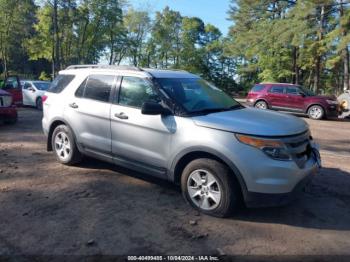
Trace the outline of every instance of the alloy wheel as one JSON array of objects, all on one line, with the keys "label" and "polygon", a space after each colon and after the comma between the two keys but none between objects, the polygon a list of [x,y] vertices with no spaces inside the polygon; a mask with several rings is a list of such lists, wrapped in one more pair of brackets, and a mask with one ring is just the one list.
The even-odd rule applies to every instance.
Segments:
[{"label": "alloy wheel", "polygon": [[63,132],[59,132],[55,137],[54,143],[55,147],[55,152],[56,150],[57,155],[62,161],[66,161],[70,156],[72,151],[71,150],[71,143],[69,138],[67,134]]},{"label": "alloy wheel", "polygon": [[213,174],[206,170],[199,169],[192,172],[189,176],[187,182],[187,190],[190,198],[195,205],[200,208],[204,210],[212,210],[216,208],[219,204],[221,200],[222,195],[222,191],[219,184],[217,180]]}]

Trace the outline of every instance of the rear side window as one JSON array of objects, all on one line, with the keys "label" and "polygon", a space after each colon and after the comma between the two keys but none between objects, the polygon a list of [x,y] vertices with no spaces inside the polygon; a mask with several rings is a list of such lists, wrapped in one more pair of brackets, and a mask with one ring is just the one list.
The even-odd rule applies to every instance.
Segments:
[{"label": "rear side window", "polygon": [[75,75],[71,75],[61,74],[63,75],[58,75],[51,84],[47,91],[48,92],[55,93],[59,93],[63,91],[73,79],[74,79]]},{"label": "rear side window", "polygon": [[254,92],[258,92],[262,91],[265,87],[264,85],[255,85],[252,89],[251,91]]},{"label": "rear side window", "polygon": [[80,86],[77,90],[75,94],[78,97],[82,97],[103,102],[108,102],[110,97],[111,91],[114,83],[115,77],[116,76],[108,75],[90,75]]},{"label": "rear side window", "polygon": [[272,93],[283,94],[284,92],[284,87],[280,86],[274,86],[270,89],[270,93]]}]

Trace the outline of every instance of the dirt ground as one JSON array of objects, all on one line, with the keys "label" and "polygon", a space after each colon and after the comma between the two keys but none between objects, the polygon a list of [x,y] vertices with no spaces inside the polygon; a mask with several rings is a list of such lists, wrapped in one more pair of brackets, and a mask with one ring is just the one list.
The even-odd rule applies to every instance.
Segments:
[{"label": "dirt ground", "polygon": [[87,159],[77,167],[67,167],[57,163],[52,153],[46,152],[44,135],[41,130],[41,113],[34,109],[26,108],[19,110],[19,122],[15,125],[0,125],[0,255],[26,254],[37,255],[59,255],[63,254],[90,255],[132,254],[136,255],[175,254],[214,254],[221,253],[239,255],[312,255],[335,255],[350,254],[350,121],[314,121],[304,118],[310,125],[313,137],[320,143],[324,168],[298,200],[286,207],[263,209],[242,209],[233,218],[221,219],[198,214],[184,202],[178,188],[168,183],[95,160]]}]

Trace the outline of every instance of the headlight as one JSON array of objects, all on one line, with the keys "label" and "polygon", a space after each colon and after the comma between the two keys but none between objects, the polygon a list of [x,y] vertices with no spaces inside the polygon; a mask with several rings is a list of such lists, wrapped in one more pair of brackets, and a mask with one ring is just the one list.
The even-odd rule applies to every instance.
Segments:
[{"label": "headlight", "polygon": [[291,160],[291,156],[290,155],[286,149],[284,143],[278,140],[270,139],[265,139],[246,135],[236,134],[236,138],[242,143],[252,146],[261,150],[267,155],[272,158],[278,160]]},{"label": "headlight", "polygon": [[326,100],[327,103],[331,105],[337,105],[338,103],[338,101],[334,100]]},{"label": "headlight", "polygon": [[1,96],[0,99],[0,106],[7,107],[11,106],[12,104],[12,97],[7,95],[3,96]]}]

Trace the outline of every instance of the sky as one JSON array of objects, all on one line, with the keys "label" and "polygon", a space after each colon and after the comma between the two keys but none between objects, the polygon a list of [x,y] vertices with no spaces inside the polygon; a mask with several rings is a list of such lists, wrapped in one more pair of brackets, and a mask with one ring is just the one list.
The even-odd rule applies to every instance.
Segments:
[{"label": "sky", "polygon": [[133,5],[136,8],[146,9],[150,11],[154,14],[156,11],[160,11],[167,6],[176,11],[178,11],[184,16],[192,16],[198,17],[206,23],[212,24],[220,29],[224,36],[226,36],[228,32],[229,26],[232,26],[232,21],[227,20],[228,15],[227,12],[229,10],[230,0],[129,0],[129,3]]}]

